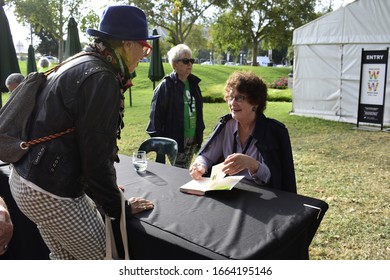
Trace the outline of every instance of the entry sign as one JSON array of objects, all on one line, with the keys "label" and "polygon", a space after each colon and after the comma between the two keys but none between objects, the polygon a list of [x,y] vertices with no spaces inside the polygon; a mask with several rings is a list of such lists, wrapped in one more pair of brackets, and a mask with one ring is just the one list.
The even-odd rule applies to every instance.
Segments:
[{"label": "entry sign", "polygon": [[381,124],[381,129],[383,129],[383,122],[385,98],[387,77],[388,49],[386,50],[374,50],[366,51],[362,48],[361,72],[360,83],[359,102],[357,126],[359,126],[359,122]]}]

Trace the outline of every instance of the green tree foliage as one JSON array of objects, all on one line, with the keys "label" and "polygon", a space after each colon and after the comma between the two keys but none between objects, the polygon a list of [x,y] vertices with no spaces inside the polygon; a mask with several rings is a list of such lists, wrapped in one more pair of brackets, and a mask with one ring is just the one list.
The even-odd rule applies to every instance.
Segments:
[{"label": "green tree foliage", "polygon": [[58,56],[58,40],[53,37],[50,33],[47,33],[45,29],[40,29],[38,33],[35,35],[40,38],[41,42],[39,44],[36,48],[36,52],[45,55],[45,54],[49,55]]},{"label": "green tree foliage", "polygon": [[241,23],[236,21],[233,12],[230,11],[222,14],[218,19],[216,23],[211,25],[211,29],[210,33],[213,39],[215,50],[222,52],[229,53],[234,56],[237,56],[242,48],[248,40],[246,33],[243,27],[236,26]]},{"label": "green tree foliage", "polygon": [[[44,44],[50,44],[50,40],[58,40],[58,56],[61,61],[63,55],[64,37],[66,31],[68,19],[72,16],[76,19],[78,19],[80,15],[79,9],[85,0],[7,0],[7,4],[15,7],[15,12],[18,22],[19,22],[26,26],[31,26],[35,35],[39,36]],[[40,49],[46,49],[43,44]],[[44,51],[45,53],[50,51]]]},{"label": "green tree foliage", "polygon": [[193,30],[194,24],[204,18],[205,11],[214,5],[220,5],[227,2],[224,0],[158,0],[152,1],[137,0],[129,2],[142,9],[146,12],[149,22],[151,26],[159,26],[167,30],[169,34],[168,41],[173,45],[186,42],[187,39]]},{"label": "green tree foliage", "polygon": [[188,46],[191,46],[194,58],[199,58],[199,51],[203,49],[207,48],[207,44],[208,42],[204,35],[203,36],[204,29],[205,28],[201,25],[194,24],[192,31],[187,38],[185,42]]},{"label": "green tree foliage", "polygon": [[85,33],[87,29],[87,28],[98,29],[100,20],[100,15],[98,15],[95,11],[91,10],[89,10],[82,18],[80,21],[79,26],[81,32]]},{"label": "green tree foliage", "polygon": [[295,1],[285,0],[228,0],[231,8],[221,15],[213,26],[213,40],[221,49],[225,48],[225,51],[229,49],[236,53],[240,50],[245,43],[250,44],[252,51],[252,64],[256,66],[256,58],[261,44],[267,45],[270,48],[278,46],[284,47],[290,44],[293,30],[317,17],[315,11],[316,0],[299,0]]}]

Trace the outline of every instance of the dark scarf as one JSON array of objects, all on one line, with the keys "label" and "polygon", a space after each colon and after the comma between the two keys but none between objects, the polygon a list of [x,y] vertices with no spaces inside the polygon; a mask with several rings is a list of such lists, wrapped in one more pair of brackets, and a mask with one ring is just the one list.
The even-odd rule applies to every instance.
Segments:
[{"label": "dark scarf", "polygon": [[131,75],[129,72],[128,68],[124,62],[122,58],[111,46],[108,42],[100,39],[95,39],[86,49],[86,51],[90,51],[94,52],[98,54],[106,61],[112,65],[116,72],[116,77],[121,89],[121,94],[120,115],[117,134],[117,139],[121,139],[121,129],[123,129],[124,125],[123,119],[124,115],[124,94],[127,89],[133,85],[131,79]]},{"label": "dark scarf", "polygon": [[131,75],[126,65],[121,57],[111,46],[108,42],[100,39],[95,39],[95,41],[88,46],[93,52],[97,53],[106,61],[112,65],[117,72],[117,79],[119,83],[123,93],[130,87],[132,86]]}]

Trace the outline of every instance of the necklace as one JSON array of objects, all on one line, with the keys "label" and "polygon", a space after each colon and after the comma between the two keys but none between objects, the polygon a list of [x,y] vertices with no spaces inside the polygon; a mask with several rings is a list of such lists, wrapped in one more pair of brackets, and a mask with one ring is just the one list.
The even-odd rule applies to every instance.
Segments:
[{"label": "necklace", "polygon": [[[251,134],[248,139],[245,147],[242,152],[244,154],[246,153],[250,145],[253,138]],[[238,152],[237,151],[237,138],[236,140],[237,134],[237,130],[234,134],[233,152],[234,153]]]}]

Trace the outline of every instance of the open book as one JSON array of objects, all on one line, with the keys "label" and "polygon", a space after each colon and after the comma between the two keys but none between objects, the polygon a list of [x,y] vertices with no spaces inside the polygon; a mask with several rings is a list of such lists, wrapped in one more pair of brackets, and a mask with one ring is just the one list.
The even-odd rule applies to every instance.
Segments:
[{"label": "open book", "polygon": [[227,175],[222,172],[223,163],[218,164],[214,166],[213,165],[210,178],[203,177],[198,180],[192,180],[180,187],[180,191],[187,193],[198,195],[204,195],[207,191],[226,190],[230,190],[245,176],[230,176],[224,177]]}]

